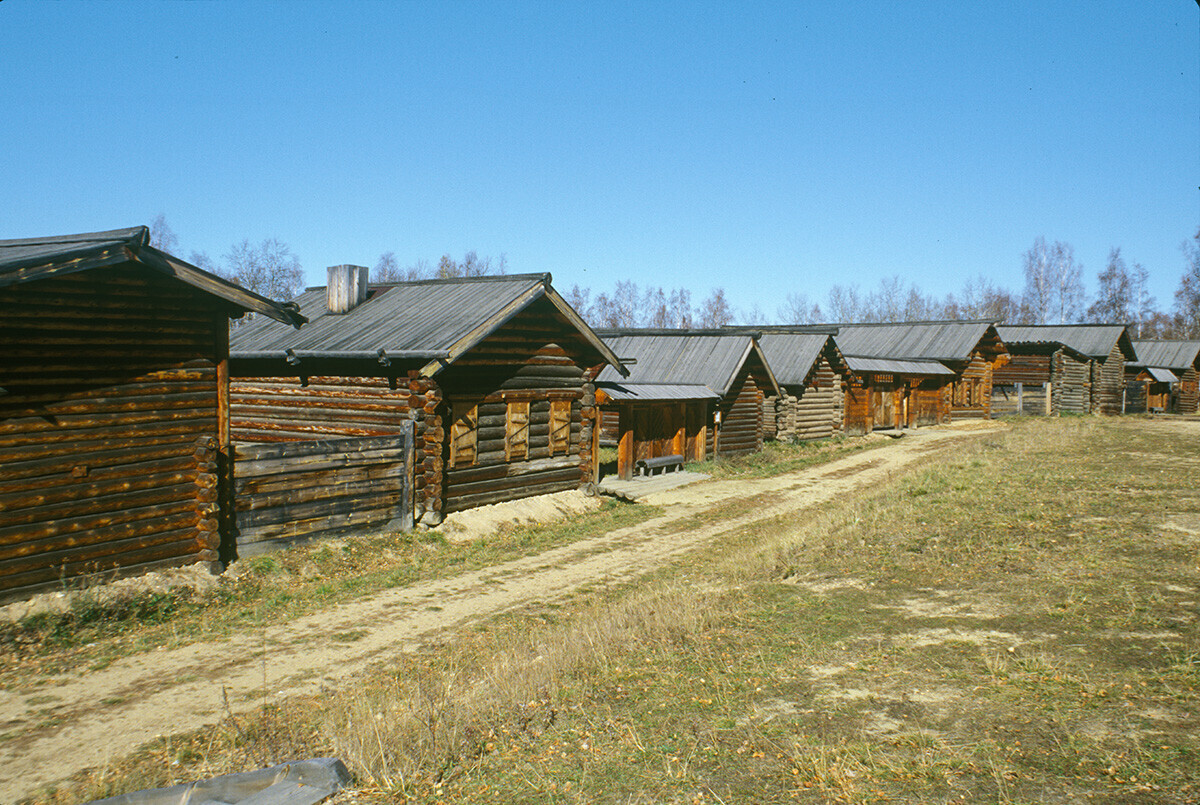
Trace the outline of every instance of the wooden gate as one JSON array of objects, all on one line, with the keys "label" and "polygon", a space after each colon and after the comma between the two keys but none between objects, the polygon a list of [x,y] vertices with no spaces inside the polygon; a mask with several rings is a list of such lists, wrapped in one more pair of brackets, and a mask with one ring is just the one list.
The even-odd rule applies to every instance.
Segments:
[{"label": "wooden gate", "polygon": [[413,523],[413,422],[407,421],[399,434],[372,437],[234,445],[234,527],[237,554],[242,557],[258,555],[300,541],[367,529],[411,530]]}]

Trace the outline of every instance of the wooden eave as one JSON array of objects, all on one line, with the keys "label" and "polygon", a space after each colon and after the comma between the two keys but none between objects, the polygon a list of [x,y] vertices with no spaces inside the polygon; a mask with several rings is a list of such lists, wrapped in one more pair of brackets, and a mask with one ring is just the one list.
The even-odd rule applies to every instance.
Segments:
[{"label": "wooden eave", "polygon": [[782,396],[782,391],[756,339],[748,336],[749,343],[741,359],[737,364],[731,375],[725,382],[721,391],[722,395],[728,393],[739,372],[752,354],[757,355],[769,381],[775,396]]},{"label": "wooden eave", "polygon": [[462,355],[469,351],[539,298],[545,297],[565,319],[567,323],[574,327],[589,345],[596,349],[605,362],[609,363],[624,377],[629,376],[629,371],[612,351],[599,338],[562,297],[557,294],[549,284],[549,274],[543,281],[534,285],[506,304],[448,348],[444,356],[429,361],[418,371],[421,376],[432,377],[449,366]]}]

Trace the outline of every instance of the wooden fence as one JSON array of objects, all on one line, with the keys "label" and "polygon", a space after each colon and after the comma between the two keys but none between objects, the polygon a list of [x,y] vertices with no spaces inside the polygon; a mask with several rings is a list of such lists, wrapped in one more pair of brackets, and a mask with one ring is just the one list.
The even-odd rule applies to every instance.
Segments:
[{"label": "wooden fence", "polygon": [[410,420],[400,433],[386,436],[234,445],[234,504],[238,556],[243,557],[258,555],[303,540],[370,529],[409,530],[413,524],[413,428]]}]

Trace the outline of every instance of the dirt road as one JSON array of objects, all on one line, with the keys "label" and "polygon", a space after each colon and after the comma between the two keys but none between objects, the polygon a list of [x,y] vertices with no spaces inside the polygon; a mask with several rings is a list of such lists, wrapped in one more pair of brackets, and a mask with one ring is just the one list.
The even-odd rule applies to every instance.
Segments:
[{"label": "dirt road", "polygon": [[[261,704],[265,683],[272,699],[338,684],[382,656],[411,649],[438,632],[533,603],[564,597],[585,585],[626,580],[659,567],[731,529],[807,508],[882,481],[949,445],[976,438],[1002,427],[989,422],[915,431],[889,445],[807,470],[760,480],[710,481],[661,493],[646,502],[664,505],[666,514],[633,527],[598,535],[551,551],[461,575],[392,590],[250,634],[128,657],[95,672],[75,672],[34,690],[0,690],[0,793],[5,804],[44,785],[120,757],[156,736],[193,730],[219,721],[225,713],[225,696],[235,713]],[[679,529],[679,522],[736,498],[758,500],[751,514],[722,519],[697,529]]]}]

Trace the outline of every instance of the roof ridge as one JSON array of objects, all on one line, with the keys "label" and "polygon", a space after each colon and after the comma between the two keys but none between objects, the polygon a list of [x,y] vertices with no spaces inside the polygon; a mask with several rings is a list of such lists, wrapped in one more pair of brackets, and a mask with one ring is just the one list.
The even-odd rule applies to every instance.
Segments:
[{"label": "roof ridge", "polygon": [[[401,286],[480,283],[491,282],[499,282],[515,280],[537,280],[549,285],[552,280],[552,276],[548,271],[531,273],[471,276],[376,282],[368,282],[368,288],[387,288]],[[304,292],[323,290],[327,289],[328,285],[305,286]]]}]

